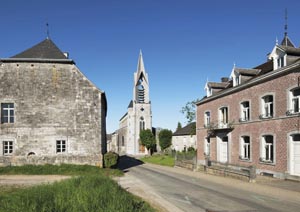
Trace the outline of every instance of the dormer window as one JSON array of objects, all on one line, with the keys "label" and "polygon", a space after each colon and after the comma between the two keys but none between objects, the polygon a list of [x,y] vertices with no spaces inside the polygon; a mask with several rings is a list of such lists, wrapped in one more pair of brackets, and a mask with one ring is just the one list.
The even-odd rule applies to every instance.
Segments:
[{"label": "dormer window", "polygon": [[281,58],[280,56],[277,60],[277,68],[280,68],[285,66],[284,60],[285,62],[284,57],[283,55]]}]

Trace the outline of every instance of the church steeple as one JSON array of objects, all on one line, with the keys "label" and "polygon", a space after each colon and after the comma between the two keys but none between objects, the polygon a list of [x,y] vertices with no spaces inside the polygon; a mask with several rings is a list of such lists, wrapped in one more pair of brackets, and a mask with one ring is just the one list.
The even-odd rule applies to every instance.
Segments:
[{"label": "church steeple", "polygon": [[137,67],[137,70],[135,74],[134,72],[134,87],[133,92],[134,102],[139,103],[149,103],[149,90],[148,79],[148,75],[145,70],[143,58],[142,51],[140,50]]}]

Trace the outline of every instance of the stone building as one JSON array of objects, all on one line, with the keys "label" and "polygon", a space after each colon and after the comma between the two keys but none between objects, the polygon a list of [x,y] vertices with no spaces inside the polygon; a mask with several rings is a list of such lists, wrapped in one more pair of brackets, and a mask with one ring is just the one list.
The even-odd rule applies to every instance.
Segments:
[{"label": "stone building", "polygon": [[149,96],[149,82],[148,75],[145,70],[142,53],[140,52],[138,61],[137,70],[134,74],[133,98],[130,102],[128,106],[126,114],[120,119],[119,124],[119,128],[113,136],[112,139],[113,141],[117,141],[118,151],[121,154],[128,154],[133,155],[144,154],[148,154],[147,150],[140,142],[139,136],[140,130],[147,129],[152,129],[152,119],[151,102]]},{"label": "stone building", "polygon": [[68,58],[67,54],[60,51],[58,47],[48,38],[43,41],[19,54],[9,58],[0,58],[0,94],[1,114],[0,135],[0,165],[45,164],[57,164],[64,163],[97,165],[102,166],[102,156],[106,150],[106,117],[107,105],[105,93],[96,87],[92,82],[88,80],[76,66],[74,61]]},{"label": "stone building", "polygon": [[256,174],[262,174],[269,175],[280,178],[296,178],[300,176],[300,57],[300,49],[293,44],[286,33],[283,40],[279,45],[277,42],[272,51],[268,56],[267,62],[250,69],[240,68],[234,67],[229,78],[222,78],[222,82],[207,82],[205,88],[208,95],[197,103],[197,136],[198,164],[205,165],[207,159],[222,164],[227,164],[231,166],[256,166]]},{"label": "stone building", "polygon": [[197,148],[196,143],[196,129],[195,131],[196,124],[197,123],[193,122],[189,124],[180,129],[176,130],[177,131],[173,133],[172,138],[172,144],[171,148],[177,151],[184,151],[188,150],[189,147],[193,147],[195,149]]}]

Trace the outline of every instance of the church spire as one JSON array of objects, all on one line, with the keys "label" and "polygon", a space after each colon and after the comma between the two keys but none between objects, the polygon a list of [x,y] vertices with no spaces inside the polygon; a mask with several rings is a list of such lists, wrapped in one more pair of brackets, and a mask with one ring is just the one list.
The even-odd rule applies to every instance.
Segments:
[{"label": "church spire", "polygon": [[143,60],[142,51],[140,50],[138,62],[137,70],[138,72],[145,71],[144,64]]}]

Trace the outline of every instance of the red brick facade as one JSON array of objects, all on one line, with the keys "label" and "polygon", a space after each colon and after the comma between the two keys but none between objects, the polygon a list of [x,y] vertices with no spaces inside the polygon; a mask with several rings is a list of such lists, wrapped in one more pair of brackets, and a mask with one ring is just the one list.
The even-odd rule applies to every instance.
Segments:
[{"label": "red brick facade", "polygon": [[[300,63],[292,65],[267,73],[266,77],[260,76],[249,81],[244,84],[224,90],[204,99],[197,103],[197,136],[198,164],[205,165],[206,138],[210,138],[210,152],[209,159],[215,161],[220,161],[221,157],[219,152],[221,147],[218,146],[218,140],[223,136],[228,136],[228,155],[227,162],[231,164],[250,166],[254,165],[257,170],[257,174],[266,173],[272,174],[276,177],[284,178],[288,175],[293,175],[290,168],[292,159],[290,157],[290,136],[296,134],[300,134],[300,116],[298,112],[292,115],[287,114],[291,103],[290,91],[298,87],[300,82]],[[224,129],[212,128],[205,127],[205,112],[210,111],[210,124],[219,122],[220,118],[220,108],[228,107],[228,122],[230,126]],[[273,135],[273,162],[268,162],[262,160],[262,154],[264,157],[262,141],[265,135]],[[259,118],[263,109],[262,97],[268,95],[273,95],[273,118],[264,119]],[[250,140],[250,157],[246,160],[241,158],[242,147],[241,140],[243,136],[249,136]],[[244,122],[240,122],[241,114],[241,103],[245,101],[249,101],[249,120]],[[274,76],[276,72],[280,73]]]}]

